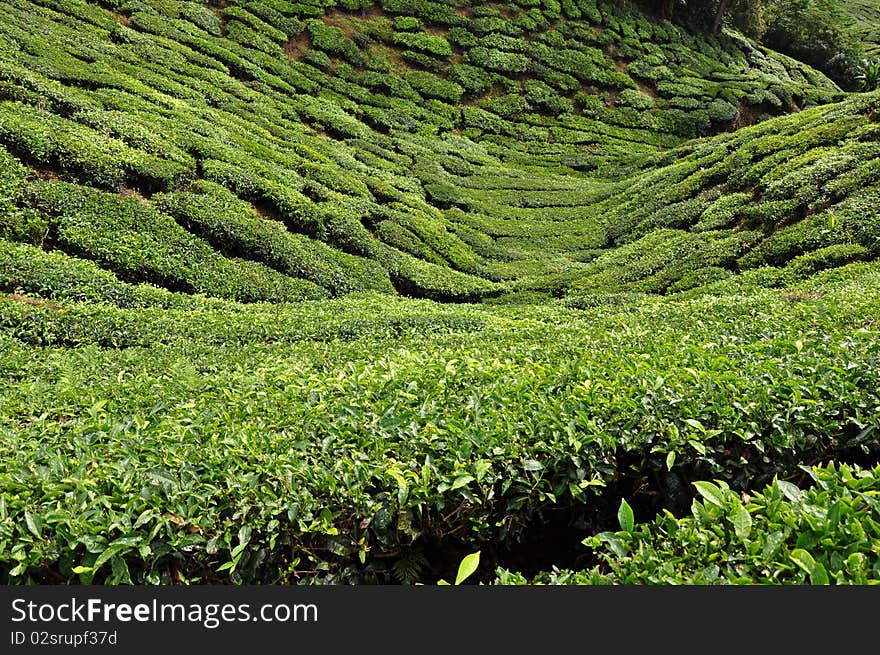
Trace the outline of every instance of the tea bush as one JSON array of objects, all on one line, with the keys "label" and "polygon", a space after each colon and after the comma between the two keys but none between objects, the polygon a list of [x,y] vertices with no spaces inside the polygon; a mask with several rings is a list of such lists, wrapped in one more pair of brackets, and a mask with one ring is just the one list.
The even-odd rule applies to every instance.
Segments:
[{"label": "tea bush", "polygon": [[[588,0],[523,0],[507,5],[426,0],[324,1],[237,0],[229,3],[13,0],[0,11],[0,429],[7,455],[0,473],[0,581],[13,583],[378,582],[394,580],[395,558],[450,548],[511,544],[553,511],[596,527],[625,490],[646,521],[624,538],[650,544],[652,515],[665,527],[664,502],[684,507],[704,480],[734,495],[798,480],[800,464],[876,458],[880,134],[878,93],[846,94],[809,66],[755,46],[731,29],[710,37],[640,13],[638,6]],[[756,579],[803,582],[822,567],[830,581],[872,580],[872,561],[816,550],[799,528],[792,547],[763,553],[777,528],[746,501],[757,562],[778,572]],[[745,580],[752,576],[738,561],[713,573],[663,569],[663,580]],[[584,576],[615,582],[637,575],[612,558]],[[732,553],[729,531],[705,540],[717,561]],[[871,532],[860,505],[844,530]],[[682,530],[728,528],[720,514],[697,529],[680,517]],[[833,484],[838,499],[853,489],[843,473]],[[659,571],[644,545],[643,575]]]},{"label": "tea bush", "polygon": [[858,585],[875,584],[880,577],[880,559],[872,545],[880,536],[877,530],[879,514],[876,497],[880,469],[833,463],[804,469],[809,475],[805,489],[783,479],[753,493],[735,493],[726,484],[703,481],[695,483],[700,498],[693,501],[690,517],[678,518],[667,512],[648,524],[624,527],[622,531],[601,533],[584,541],[598,552],[603,564],[587,571],[552,570],[530,579],[499,569],[496,580],[504,584],[629,584],[646,585],[669,584],[709,585],[722,584],[853,584]]}]

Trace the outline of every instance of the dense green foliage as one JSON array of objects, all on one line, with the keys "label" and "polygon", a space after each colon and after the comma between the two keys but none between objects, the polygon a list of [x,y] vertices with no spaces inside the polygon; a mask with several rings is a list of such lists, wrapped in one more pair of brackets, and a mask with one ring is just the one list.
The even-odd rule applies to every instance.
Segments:
[{"label": "dense green foliage", "polygon": [[[211,307],[122,309],[102,302],[81,303],[58,291],[52,307],[6,299],[2,303],[3,353],[2,432],[18,446],[5,454],[2,551],[16,563],[15,579],[51,580],[48,571],[81,580],[164,581],[175,571],[189,579],[276,580],[316,576],[324,580],[370,580],[388,574],[379,556],[410,545],[455,538],[481,540],[513,538],[538,511],[551,505],[590,508],[606,488],[628,479],[635,489],[668,471],[684,480],[720,478],[740,487],[797,471],[796,465],[871,443],[880,408],[877,325],[880,270],[861,264],[844,277],[811,283],[826,295],[806,302],[783,292],[760,291],[674,302],[646,297],[584,310],[548,306],[493,308],[442,306],[375,296],[283,306],[215,304]],[[237,562],[234,571],[216,572],[226,562]],[[356,554],[370,555],[362,567]]]},{"label": "dense green foliage", "polygon": [[[878,580],[874,473],[842,465],[817,469],[809,489],[801,465],[877,458],[880,399],[880,93],[848,94],[811,66],[769,50],[731,29],[699,34],[621,3],[590,0],[497,3],[420,0],[342,1],[0,0],[0,444],[0,582],[410,582],[448,577],[450,562],[429,561],[430,553],[482,553],[482,567],[498,561],[551,515],[566,515],[602,560],[593,571],[542,573],[538,582],[858,582]],[[622,497],[640,514],[610,531]],[[710,480],[720,501],[691,502]],[[813,507],[839,517],[820,530]],[[704,559],[672,556],[698,542]],[[520,572],[502,572],[503,582],[525,581]]]},{"label": "dense green foliage", "polygon": [[[270,5],[242,0],[224,8],[179,1],[114,5],[18,1],[5,4],[0,31],[3,82],[0,91],[0,145],[33,169],[15,203],[23,215],[9,236],[95,260],[127,280],[240,300],[289,299],[321,292],[302,282],[313,283],[331,295],[372,288],[441,300],[474,300],[522,290],[561,294],[583,253],[604,245],[591,204],[605,192],[604,179],[656,164],[661,152],[695,136],[836,99],[840,91],[824,76],[794,61],[754,47],[734,33],[697,37],[668,22],[654,22],[614,2],[521,9],[491,5],[473,8],[388,2],[371,13],[333,11],[317,5]],[[235,262],[171,264],[183,249],[208,250]],[[86,193],[92,217],[67,215],[64,198]],[[89,185],[130,198],[124,202],[60,183]],[[113,248],[109,243],[135,221],[140,228]],[[262,293],[246,280],[255,276],[275,290]],[[34,211],[51,215],[41,234]],[[113,214],[115,226],[96,216]],[[277,274],[301,280],[292,286]],[[592,181],[576,171],[595,171]]]},{"label": "dense green foliage", "polygon": [[855,88],[857,75],[866,48],[874,38],[878,7],[870,0],[667,0],[654,1],[646,0],[640,3],[646,10],[703,32],[718,34],[727,26],[741,31],[748,36],[773,49],[807,63],[826,73],[845,88]]},{"label": "dense green foliage", "polygon": [[827,73],[846,88],[854,88],[860,62],[865,53],[865,35],[858,32],[858,23],[850,14],[852,0],[776,0],[772,5],[763,42],[769,46],[805,62]]},{"label": "dense green foliage", "polygon": [[871,0],[844,0],[843,4],[847,12],[854,19],[851,29],[858,41],[862,43],[867,55],[876,58],[880,53],[880,8]]},{"label": "dense green foliage", "polygon": [[753,495],[735,493],[724,483],[696,482],[701,499],[692,501],[691,516],[677,519],[667,511],[651,523],[635,526],[627,502],[621,503],[621,531],[601,533],[584,541],[586,545],[600,550],[603,564],[587,571],[554,570],[531,579],[503,570],[498,571],[498,581],[505,584],[693,584],[876,584],[880,576],[880,467],[872,469],[834,464],[806,469],[809,488],[803,490],[790,482],[778,480]]}]

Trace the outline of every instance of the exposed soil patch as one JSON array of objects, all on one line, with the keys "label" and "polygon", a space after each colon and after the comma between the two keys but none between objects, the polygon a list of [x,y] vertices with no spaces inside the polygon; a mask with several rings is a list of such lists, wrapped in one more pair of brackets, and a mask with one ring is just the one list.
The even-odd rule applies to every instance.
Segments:
[{"label": "exposed soil patch", "polygon": [[308,34],[304,31],[294,38],[283,44],[282,48],[289,57],[300,62],[308,49],[310,41]]},{"label": "exposed soil patch", "polygon": [[426,33],[436,36],[446,37],[449,31],[447,27],[443,26],[426,25],[424,29]]},{"label": "exposed soil patch", "polygon": [[253,213],[259,217],[266,220],[271,220],[277,222],[284,222],[284,219],[275,207],[269,203],[264,201],[252,201],[251,206]]},{"label": "exposed soil patch", "polygon": [[149,200],[139,191],[133,188],[125,187],[119,193],[120,196],[124,198],[134,198],[139,202],[143,204],[149,204]]},{"label": "exposed soil patch", "polygon": [[634,78],[632,78],[636,84],[637,88],[643,93],[651,97],[656,100],[661,97],[655,88],[640,81]]},{"label": "exposed soil patch", "polygon": [[757,124],[760,120],[761,112],[757,107],[740,102],[738,114],[731,127],[735,130],[744,127]]},{"label": "exposed soil patch", "polygon": [[790,302],[803,302],[817,300],[826,294],[823,290],[813,290],[809,291],[803,290],[796,290],[783,295],[783,300]]},{"label": "exposed soil patch", "polygon": [[64,308],[58,305],[37,299],[27,297],[21,294],[14,293],[7,296],[11,299],[15,301],[56,311],[62,311]]},{"label": "exposed soil patch", "polygon": [[32,177],[34,179],[48,181],[56,181],[62,178],[60,172],[57,168],[51,167],[44,167],[33,170]]},{"label": "exposed soil patch", "polygon": [[219,19],[221,34],[226,35],[226,24],[227,20],[224,11],[225,8],[229,6],[229,2],[226,0],[218,0],[206,3],[206,8],[208,9]]}]

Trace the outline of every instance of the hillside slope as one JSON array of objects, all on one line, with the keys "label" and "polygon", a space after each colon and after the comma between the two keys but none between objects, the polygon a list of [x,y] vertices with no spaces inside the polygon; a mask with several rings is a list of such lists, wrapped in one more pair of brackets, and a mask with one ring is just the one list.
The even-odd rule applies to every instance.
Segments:
[{"label": "hillside slope", "polygon": [[397,1],[363,8],[245,1],[222,6],[185,2],[92,3],[19,0],[4,4],[0,32],[0,145],[27,165],[23,170],[2,156],[14,201],[33,223],[7,229],[4,236],[97,262],[122,280],[240,300],[293,300],[369,289],[444,300],[477,300],[524,288],[559,294],[559,271],[579,274],[580,261],[607,243],[591,208],[612,181],[663,161],[663,152],[696,134],[723,130],[838,98],[839,90],[823,76],[787,58],[760,50],[733,34],[707,40],[608,3],[467,6]]},{"label": "hillside slope", "polygon": [[880,53],[880,7],[870,0],[846,0],[844,4],[853,21],[851,28],[858,38],[863,44],[867,55],[875,59]]},{"label": "hillside slope", "polygon": [[740,35],[696,36],[612,2],[524,0],[509,4],[425,0],[341,1],[0,0],[0,564],[0,583],[410,583],[452,578],[463,554],[482,550],[480,580],[572,582],[853,582],[880,581],[875,468],[880,455],[880,93],[846,94],[809,67],[751,44]]}]

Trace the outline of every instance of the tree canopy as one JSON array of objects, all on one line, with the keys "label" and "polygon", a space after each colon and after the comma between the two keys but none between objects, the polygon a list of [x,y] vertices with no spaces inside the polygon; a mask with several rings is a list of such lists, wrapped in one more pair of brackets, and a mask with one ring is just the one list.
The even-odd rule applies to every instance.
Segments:
[{"label": "tree canopy", "polygon": [[727,24],[769,47],[806,62],[829,75],[844,87],[853,88],[856,84],[863,52],[857,40],[850,33],[848,16],[840,0],[657,0],[647,3],[658,16],[687,24],[691,28],[717,33]]}]

